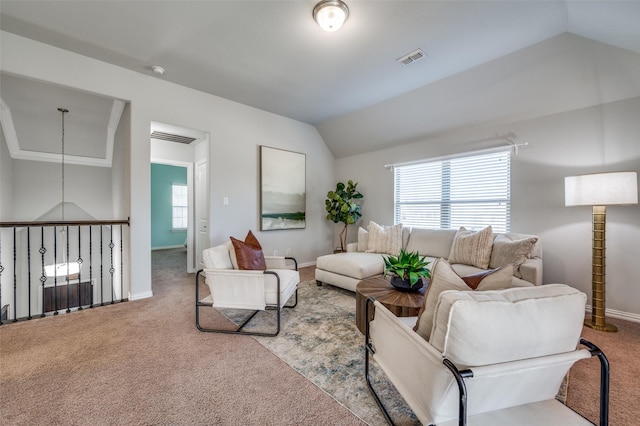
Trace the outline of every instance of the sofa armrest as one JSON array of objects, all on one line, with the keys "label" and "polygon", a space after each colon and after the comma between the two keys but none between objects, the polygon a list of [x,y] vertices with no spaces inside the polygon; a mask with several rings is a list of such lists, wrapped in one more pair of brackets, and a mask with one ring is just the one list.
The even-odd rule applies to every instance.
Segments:
[{"label": "sofa armrest", "polygon": [[520,265],[519,271],[523,280],[530,282],[536,285],[541,285],[543,280],[543,265],[542,258],[530,258],[532,259],[527,259],[524,263]]}]

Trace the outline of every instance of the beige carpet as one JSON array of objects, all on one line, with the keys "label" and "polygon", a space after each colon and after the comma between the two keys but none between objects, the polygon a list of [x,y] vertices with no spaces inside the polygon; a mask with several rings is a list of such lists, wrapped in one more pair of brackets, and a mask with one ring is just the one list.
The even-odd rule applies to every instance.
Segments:
[{"label": "beige carpet", "polygon": [[154,260],[162,264],[162,268],[154,267],[154,298],[86,310],[76,313],[0,326],[0,425],[72,424],[85,425],[129,425],[133,424],[176,425],[236,425],[240,424],[289,425],[299,424],[356,425],[364,423],[332,398],[283,362],[251,337],[201,333],[194,327],[193,278],[185,274],[183,257],[154,252]]},{"label": "beige carpet", "polygon": [[[193,277],[184,273],[184,259],[154,251],[154,264],[161,264],[162,268],[154,267],[154,298],[87,310],[82,312],[0,326],[0,425],[74,424],[268,424],[365,424],[362,421],[250,337],[199,333],[193,325]],[[610,425],[615,426],[637,425],[640,417],[640,387],[636,384],[640,373],[640,324],[611,319],[621,330],[612,335],[584,328],[583,336],[602,347],[610,359],[612,372],[611,386]],[[598,419],[597,394],[599,366],[596,359],[577,363],[571,370],[567,404],[594,421]],[[302,280],[313,279],[313,267],[300,270]]]}]

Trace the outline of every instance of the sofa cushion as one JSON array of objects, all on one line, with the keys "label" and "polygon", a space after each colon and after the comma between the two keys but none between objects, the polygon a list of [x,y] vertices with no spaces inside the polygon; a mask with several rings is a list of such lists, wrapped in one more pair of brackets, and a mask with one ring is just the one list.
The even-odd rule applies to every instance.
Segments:
[{"label": "sofa cushion", "polygon": [[366,252],[371,253],[391,254],[395,256],[398,255],[402,247],[402,234],[403,226],[402,224],[398,224],[390,226],[381,226],[371,220],[368,227],[368,247]]},{"label": "sofa cushion", "polygon": [[450,229],[434,229],[412,228],[406,248],[408,252],[418,251],[421,256],[427,256],[437,258],[448,258],[450,254],[454,238],[456,234],[456,230]]},{"label": "sofa cushion", "polygon": [[237,269],[244,270],[267,270],[266,263],[262,249],[260,244],[250,229],[244,242],[230,236],[230,238],[234,251],[237,264]]},{"label": "sofa cushion", "polygon": [[429,342],[445,356],[458,365],[471,367],[536,357],[575,350],[582,330],[586,298],[585,294],[564,284],[550,284],[536,287],[521,287],[502,290],[482,292],[471,292],[449,291],[441,293],[434,313],[433,328]]},{"label": "sofa cushion", "polygon": [[489,267],[496,268],[508,264],[513,264],[514,270],[514,275],[520,278],[523,276],[519,273],[519,267],[531,254],[538,239],[537,237],[532,237],[521,239],[512,239],[509,234],[498,234],[494,240]]},{"label": "sofa cushion", "polygon": [[316,268],[351,277],[358,279],[363,279],[382,274],[384,270],[384,262],[383,258],[380,254],[375,253],[346,252],[348,253],[331,254],[318,257],[316,261]]},{"label": "sofa cushion", "polygon": [[493,241],[492,227],[489,226],[475,233],[461,226],[454,238],[451,250],[448,259],[450,263],[460,263],[475,266],[486,270],[489,266]]},{"label": "sofa cushion", "polygon": [[229,252],[234,250],[230,241],[229,242],[210,248],[203,250],[203,261],[205,269],[234,269]]}]

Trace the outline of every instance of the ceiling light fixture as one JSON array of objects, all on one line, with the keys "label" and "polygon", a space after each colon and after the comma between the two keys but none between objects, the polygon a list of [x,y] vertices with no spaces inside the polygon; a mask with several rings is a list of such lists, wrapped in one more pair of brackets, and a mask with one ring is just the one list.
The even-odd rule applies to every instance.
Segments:
[{"label": "ceiling light fixture", "polygon": [[323,0],[316,4],[313,10],[313,18],[324,31],[333,32],[340,29],[349,16],[349,10],[346,4],[340,0]]},{"label": "ceiling light fixture", "polygon": [[163,67],[156,65],[155,65],[151,67],[151,68],[154,73],[158,75],[162,75],[165,73],[165,69]]}]

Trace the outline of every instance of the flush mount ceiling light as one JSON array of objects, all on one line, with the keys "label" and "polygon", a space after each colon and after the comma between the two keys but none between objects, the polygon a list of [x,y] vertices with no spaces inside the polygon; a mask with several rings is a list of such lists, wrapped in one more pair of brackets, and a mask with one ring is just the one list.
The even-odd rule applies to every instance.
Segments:
[{"label": "flush mount ceiling light", "polygon": [[342,26],[349,16],[349,10],[346,4],[340,0],[323,0],[316,4],[313,10],[313,18],[324,31],[331,32],[337,31]]},{"label": "flush mount ceiling light", "polygon": [[163,67],[156,65],[155,65],[151,67],[151,68],[154,73],[158,75],[162,75],[165,73],[165,69]]}]

